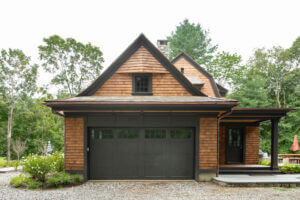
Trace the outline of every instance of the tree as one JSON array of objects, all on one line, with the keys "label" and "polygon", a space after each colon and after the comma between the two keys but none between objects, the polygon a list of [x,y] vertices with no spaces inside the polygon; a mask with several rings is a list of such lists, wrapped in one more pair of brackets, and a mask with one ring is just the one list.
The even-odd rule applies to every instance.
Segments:
[{"label": "tree", "polygon": [[300,65],[300,37],[298,37],[294,42],[290,49],[288,49],[288,51],[289,55],[292,60],[293,61],[294,61],[296,65]]},{"label": "tree", "polygon": [[222,51],[224,52],[219,53],[213,58],[211,62],[206,65],[206,69],[210,72],[218,83],[225,86],[226,85],[232,87],[236,84],[233,83],[237,81],[244,76],[243,75],[243,74],[245,70],[245,67],[241,65],[241,56],[240,56],[236,54],[232,54]]},{"label": "tree", "polygon": [[281,47],[274,47],[271,49],[264,49],[264,48],[256,50],[253,57],[249,61],[249,66],[252,70],[253,74],[259,74],[263,76],[267,81],[269,85],[269,89],[273,92],[276,98],[277,107],[280,108],[282,107],[281,100],[280,98],[282,94],[283,83],[285,82],[285,78],[288,77],[289,73],[291,72],[292,66],[288,59],[286,51]]},{"label": "tree", "polygon": [[26,142],[28,141],[24,140],[26,141],[22,141],[19,139],[15,139],[17,140],[13,140],[12,143],[13,150],[16,154],[19,162],[20,155],[22,155],[26,148]]},{"label": "tree", "polygon": [[183,51],[192,58],[199,64],[205,64],[210,62],[213,57],[213,53],[217,50],[217,45],[211,45],[211,39],[208,31],[203,29],[200,24],[190,23],[186,18],[178,27],[177,25],[175,32],[173,32],[167,38],[170,42],[170,60],[176,56]]},{"label": "tree", "polygon": [[64,39],[57,35],[53,35],[48,38],[44,38],[45,45],[39,46],[39,53],[43,68],[48,72],[52,73],[54,76],[51,83],[60,87],[61,92],[66,93],[70,96],[77,94],[86,86],[88,82],[95,79],[100,75],[100,71],[102,68],[102,64],[104,60],[102,56],[102,53],[98,47],[93,46],[89,43],[85,44],[78,42],[75,39],[71,38]]},{"label": "tree", "polygon": [[13,125],[13,117],[14,111],[16,104],[26,96],[33,95],[36,90],[36,81],[38,65],[30,65],[30,57],[26,56],[21,50],[15,49],[10,49],[7,51],[3,49],[0,55],[0,93],[4,101],[7,105],[8,109],[7,148],[7,160],[9,163],[11,154],[10,150],[11,146],[11,141]]}]

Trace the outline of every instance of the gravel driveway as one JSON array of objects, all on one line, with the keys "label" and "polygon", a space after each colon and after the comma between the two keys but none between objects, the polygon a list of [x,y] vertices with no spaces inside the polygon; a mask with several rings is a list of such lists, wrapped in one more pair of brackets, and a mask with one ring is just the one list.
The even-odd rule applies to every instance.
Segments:
[{"label": "gravel driveway", "polygon": [[108,199],[112,199],[116,200],[121,199],[146,199],[153,200],[162,199],[166,200],[183,199],[239,199],[271,199],[273,200],[278,199],[286,200],[291,199],[295,200],[300,198],[300,188],[284,189],[286,188],[232,188],[219,186],[212,183],[198,183],[194,181],[166,182],[88,182],[82,185],[74,187],[48,190],[33,190],[16,189],[9,186],[9,182],[10,178],[19,175],[15,172],[9,173],[0,173],[0,200],[20,200],[24,199],[28,200],[41,199],[56,199],[54,200],[81,199],[88,200],[99,199],[103,200]]}]

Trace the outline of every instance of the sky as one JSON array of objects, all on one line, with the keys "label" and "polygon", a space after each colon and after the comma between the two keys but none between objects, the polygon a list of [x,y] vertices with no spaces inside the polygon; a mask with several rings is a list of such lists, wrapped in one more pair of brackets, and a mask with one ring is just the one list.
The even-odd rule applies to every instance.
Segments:
[{"label": "sky", "polygon": [[[171,0],[125,0],[121,1],[111,0],[100,0],[96,1],[88,0],[25,0],[0,0],[0,49],[17,48],[22,50],[31,57],[34,62],[38,62],[38,46],[43,44],[43,38],[56,34],[64,38],[71,37],[83,43],[89,42],[100,47],[105,61],[103,65],[105,68],[113,62],[139,34],[144,33],[154,44],[159,39],[164,39],[186,18],[195,23],[200,23],[204,29],[208,29],[213,43],[219,45],[219,51],[224,51],[240,54],[245,62],[252,54],[254,49],[264,47],[268,48],[279,45],[285,48],[290,47],[295,39],[300,35],[300,0],[198,0],[187,0],[183,1]],[[49,79],[49,75],[42,71],[39,81],[44,82]]]}]

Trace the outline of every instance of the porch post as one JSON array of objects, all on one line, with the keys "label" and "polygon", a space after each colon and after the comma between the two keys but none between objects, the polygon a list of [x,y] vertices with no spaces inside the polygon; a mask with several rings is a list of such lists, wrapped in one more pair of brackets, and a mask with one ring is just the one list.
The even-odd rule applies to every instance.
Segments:
[{"label": "porch post", "polygon": [[278,118],[271,120],[272,124],[271,143],[271,169],[274,170],[278,170],[278,124],[280,119]]}]

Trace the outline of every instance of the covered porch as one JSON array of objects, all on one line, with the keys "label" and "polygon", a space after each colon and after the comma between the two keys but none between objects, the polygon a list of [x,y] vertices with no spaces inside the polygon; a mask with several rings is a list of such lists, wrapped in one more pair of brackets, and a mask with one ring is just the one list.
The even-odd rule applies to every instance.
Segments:
[{"label": "covered porch", "polygon": [[[229,113],[220,118],[218,144],[218,174],[279,174],[280,172],[278,166],[278,123],[282,117],[286,116],[287,113],[293,109],[282,108],[284,109],[270,108],[233,108],[231,113]],[[259,165],[259,128],[260,124],[271,120],[271,166]]]}]

